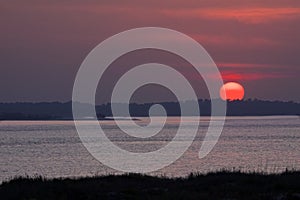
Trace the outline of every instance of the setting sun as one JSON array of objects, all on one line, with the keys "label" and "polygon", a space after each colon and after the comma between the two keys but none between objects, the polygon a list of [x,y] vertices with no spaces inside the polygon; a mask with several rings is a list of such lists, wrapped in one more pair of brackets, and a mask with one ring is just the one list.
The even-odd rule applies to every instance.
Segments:
[{"label": "setting sun", "polygon": [[224,100],[231,100],[229,101],[236,100],[242,100],[244,96],[244,90],[243,86],[238,83],[234,82],[228,82],[221,87],[220,92],[220,97]]}]

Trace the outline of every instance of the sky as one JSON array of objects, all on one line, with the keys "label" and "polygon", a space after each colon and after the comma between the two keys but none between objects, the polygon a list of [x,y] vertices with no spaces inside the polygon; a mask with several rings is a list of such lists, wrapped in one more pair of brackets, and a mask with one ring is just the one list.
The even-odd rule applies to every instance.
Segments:
[{"label": "sky", "polygon": [[[170,28],[184,33],[196,40],[204,47],[216,63],[225,82],[236,81],[243,85],[245,89],[245,98],[254,98],[266,100],[279,100],[300,102],[300,25],[300,0],[225,0],[180,0],[153,0],[149,1],[135,0],[110,1],[74,0],[70,1],[64,0],[0,0],[0,102],[29,102],[52,101],[70,101],[72,96],[72,89],[76,74],[83,60],[92,49],[102,41],[115,34],[132,28],[152,26]],[[174,63],[174,59],[169,55],[152,52],[145,52],[138,56],[133,56],[118,62],[118,66],[137,64],[145,57],[152,55],[156,60],[158,56],[167,63]],[[121,70],[116,67],[106,77],[106,82],[117,77]],[[201,84],[198,89],[200,97],[207,98],[206,87]],[[108,89],[97,94],[99,100],[104,102],[108,99],[101,96],[109,91]],[[189,69],[182,63],[181,70],[188,73]],[[161,91],[162,95],[168,96],[168,92]],[[193,81],[197,85],[197,75]]]}]

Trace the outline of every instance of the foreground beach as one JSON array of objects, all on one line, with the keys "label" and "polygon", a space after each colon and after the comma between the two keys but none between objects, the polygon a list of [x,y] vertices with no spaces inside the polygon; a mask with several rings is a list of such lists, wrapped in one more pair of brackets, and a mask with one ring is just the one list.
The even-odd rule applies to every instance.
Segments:
[{"label": "foreground beach", "polygon": [[2,183],[0,187],[0,198],[3,199],[300,199],[300,171],[289,171],[279,174],[244,173],[243,172],[219,172],[204,174],[192,174],[185,178],[177,178],[155,177],[138,174],[116,175],[111,175],[98,177],[78,178],[45,179],[41,177],[29,178],[31,177],[24,177],[16,178],[8,182]]}]

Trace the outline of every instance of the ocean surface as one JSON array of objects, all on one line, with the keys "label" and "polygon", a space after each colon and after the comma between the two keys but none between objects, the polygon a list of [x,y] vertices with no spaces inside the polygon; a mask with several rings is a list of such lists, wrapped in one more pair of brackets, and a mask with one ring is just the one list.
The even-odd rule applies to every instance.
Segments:
[{"label": "ocean surface", "polygon": [[[273,173],[278,173],[287,169],[300,169],[300,118],[296,116],[269,116],[267,117],[228,117],[218,143],[206,157],[199,159],[198,155],[210,118],[206,117],[201,118],[199,131],[192,144],[182,157],[169,166],[148,174],[155,175],[161,175],[173,177],[185,176],[192,172],[206,172],[224,169]],[[93,157],[86,149],[79,138],[73,121],[0,121],[0,182],[19,176],[32,176],[41,175],[47,177],[68,177],[89,176],[121,173],[102,164]],[[122,132],[113,121],[99,121],[101,126],[110,140],[121,148],[133,152],[150,152],[161,148],[172,140],[176,133],[180,121],[179,117],[169,117],[163,130],[156,135],[147,139],[131,137]],[[182,122],[187,132],[196,119],[191,117]],[[135,122],[142,126],[147,124],[149,120],[145,117]],[[86,125],[91,128],[97,128],[97,122],[85,121]],[[126,125],[127,121],[123,119],[122,123]]]}]

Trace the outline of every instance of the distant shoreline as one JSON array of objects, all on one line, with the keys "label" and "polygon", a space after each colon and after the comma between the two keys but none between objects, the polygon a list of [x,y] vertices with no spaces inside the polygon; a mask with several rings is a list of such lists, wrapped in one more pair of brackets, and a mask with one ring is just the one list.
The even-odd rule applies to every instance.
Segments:
[{"label": "distant shoreline", "polygon": [[[72,108],[73,102],[69,101],[64,103],[59,102],[45,103],[0,103],[0,120],[73,120]],[[293,102],[269,101],[255,100],[232,101],[227,101],[227,109],[226,116],[278,116],[291,115],[300,116],[300,103]],[[119,103],[114,105],[120,110],[119,116],[128,116],[128,107],[131,118],[148,117],[150,107],[155,104],[159,104],[163,106],[168,116],[181,116],[181,112],[179,102],[160,102],[156,103],[152,103],[136,104],[138,103],[125,104]],[[93,105],[81,103],[76,103],[82,112],[80,116],[83,118],[91,116],[90,112],[95,111],[99,120],[111,120],[106,118],[114,117],[111,108],[111,104],[105,104],[93,106]],[[211,100],[203,99],[199,99],[198,102],[201,116],[211,116]],[[185,116],[192,116],[195,112],[185,112]],[[182,103],[188,107],[190,102],[188,101]],[[220,101],[225,102],[221,100],[215,100],[216,102]]]},{"label": "distant shoreline", "polygon": [[129,120],[136,121],[141,121],[137,118],[133,118],[129,119],[125,118],[120,118],[116,119],[112,118],[104,118],[102,119],[0,119],[0,121],[112,121],[116,120],[121,121],[125,121]]},{"label": "distant shoreline", "polygon": [[[138,117],[130,118],[124,118],[120,117],[116,118],[112,118],[92,119],[58,119],[50,118],[52,119],[0,119],[0,121],[116,121],[114,120],[121,121],[125,121],[129,120],[138,121],[142,120],[138,118],[147,118],[149,117],[141,116],[142,117],[136,116]],[[239,116],[233,115],[235,116],[227,116],[229,115],[225,116],[228,119],[253,119],[257,118],[272,119],[276,119],[285,118],[295,119],[299,118],[300,120],[300,116],[298,115],[251,115]],[[170,117],[196,117],[194,116],[167,116]],[[210,118],[211,116],[200,116],[200,118],[206,118],[204,117]],[[213,117],[217,118],[223,116],[213,116]],[[153,116],[156,117],[165,117],[163,116]]]}]

